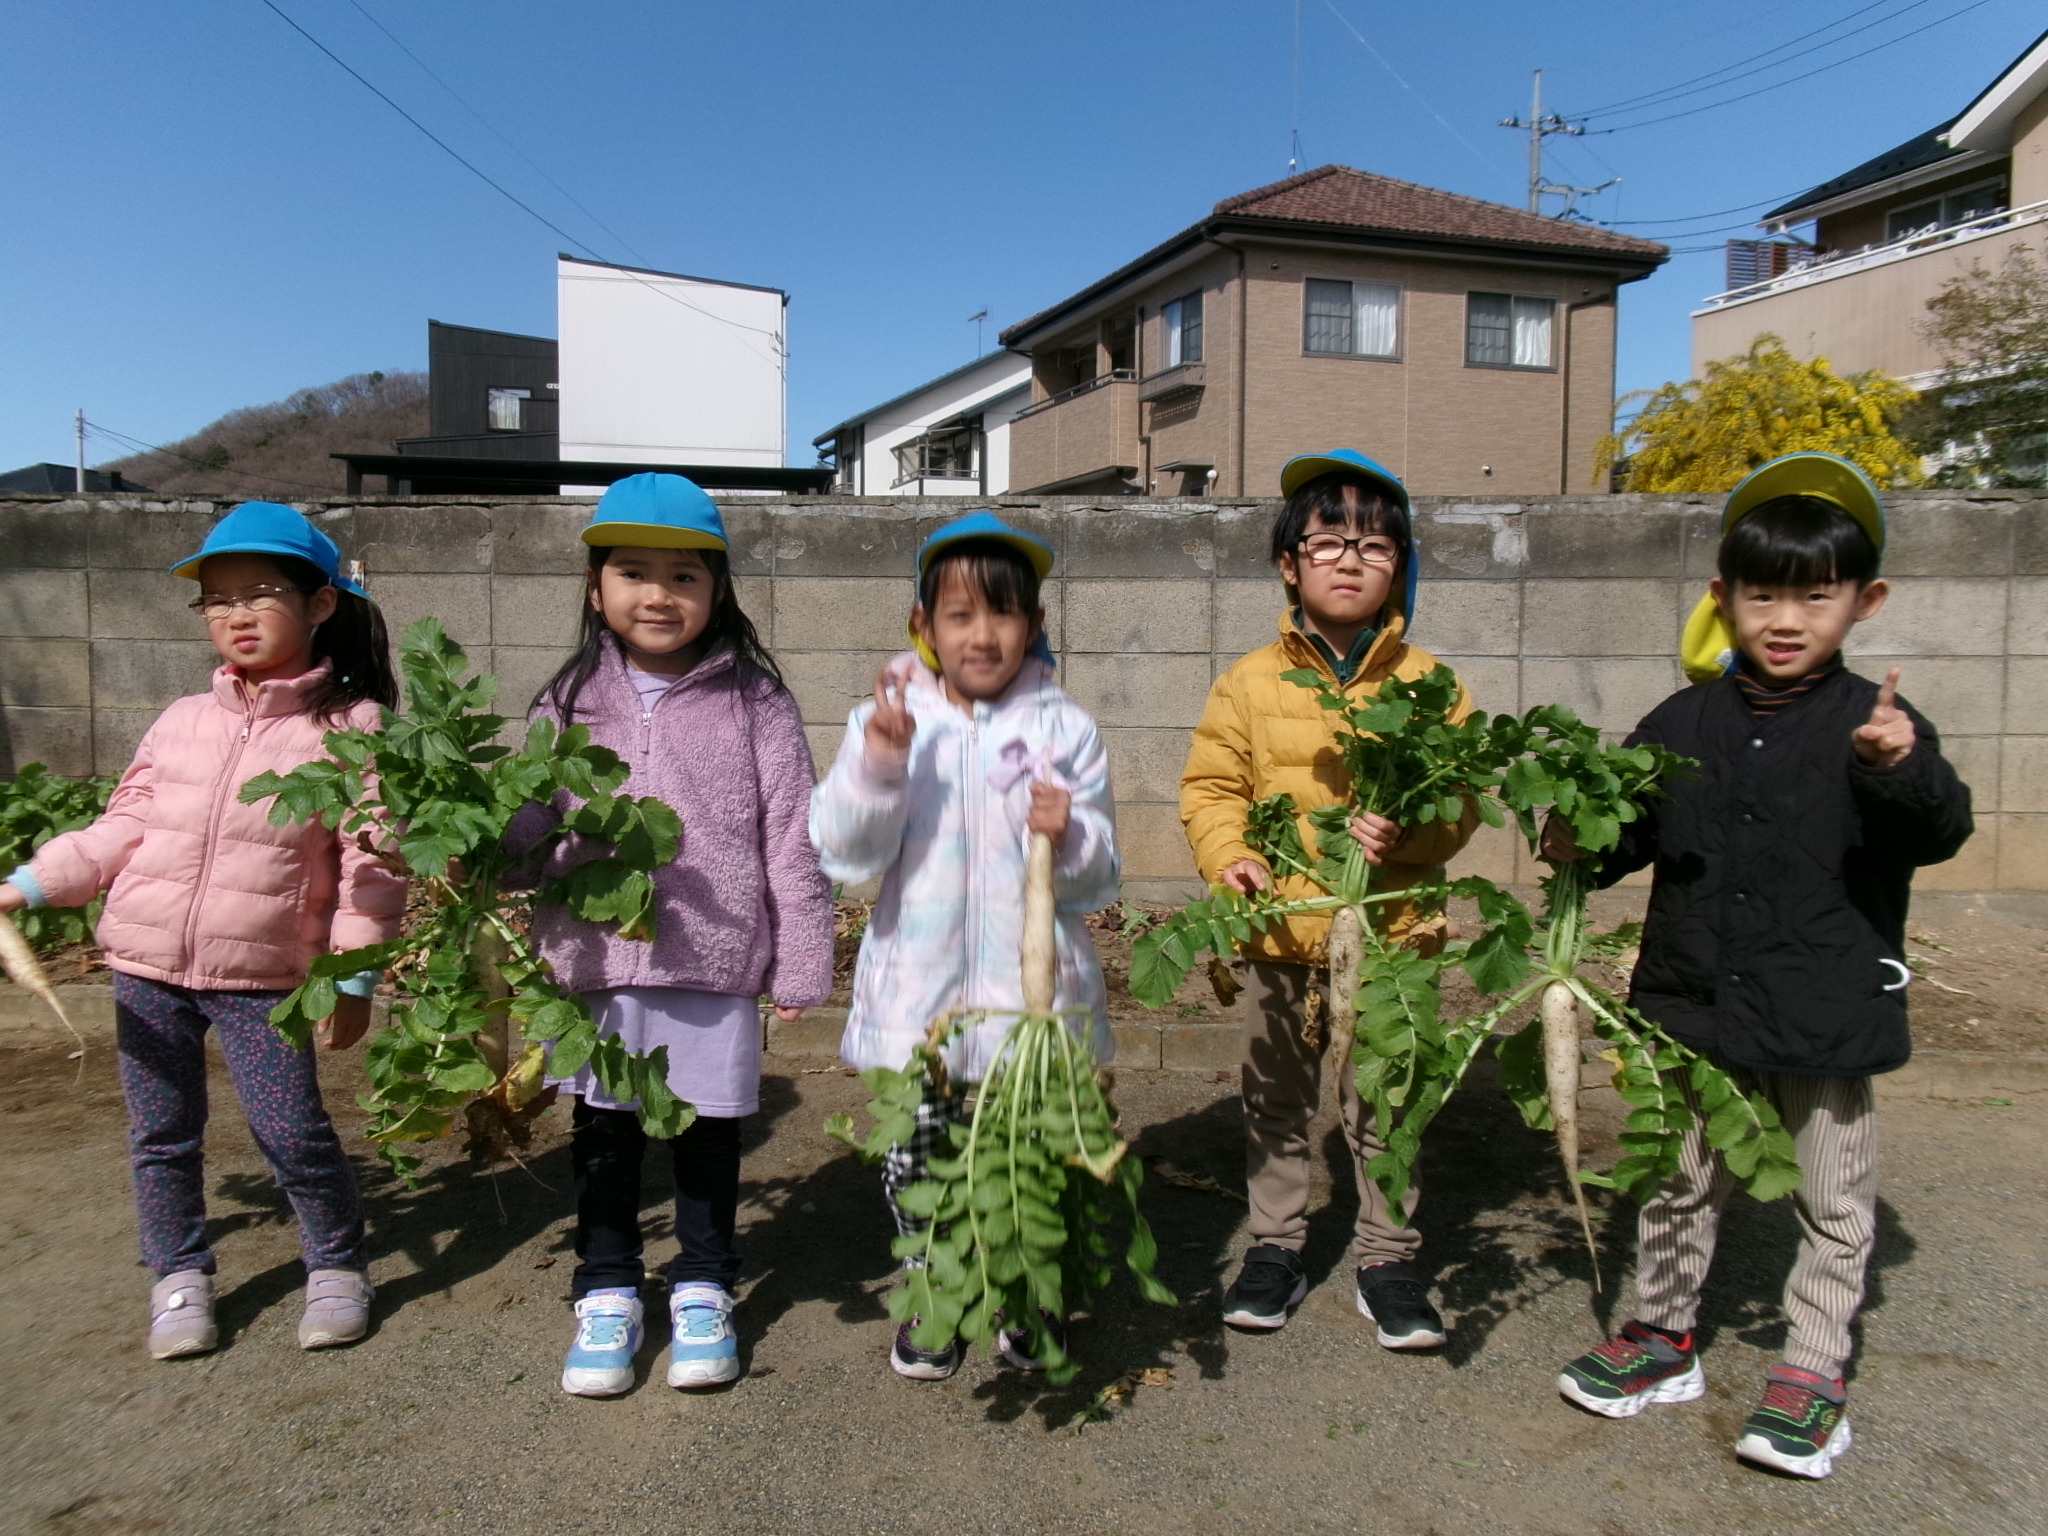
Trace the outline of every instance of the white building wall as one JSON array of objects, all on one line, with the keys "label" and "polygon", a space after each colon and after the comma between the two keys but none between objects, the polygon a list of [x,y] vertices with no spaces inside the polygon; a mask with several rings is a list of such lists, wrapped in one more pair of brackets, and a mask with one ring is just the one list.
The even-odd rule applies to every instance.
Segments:
[{"label": "white building wall", "polygon": [[985,493],[982,483],[974,480],[933,478],[898,485],[898,466],[893,450],[938,423],[974,413],[983,414],[985,437],[983,450],[987,495],[1008,491],[1009,422],[1029,401],[1030,359],[1007,351],[991,354],[974,367],[953,373],[852,423],[863,428],[862,476],[859,488],[861,494],[882,495],[898,490],[908,494],[973,496]]},{"label": "white building wall", "polygon": [[776,290],[645,271],[562,257],[558,262],[560,456],[566,460],[780,467],[786,462],[786,297]]}]

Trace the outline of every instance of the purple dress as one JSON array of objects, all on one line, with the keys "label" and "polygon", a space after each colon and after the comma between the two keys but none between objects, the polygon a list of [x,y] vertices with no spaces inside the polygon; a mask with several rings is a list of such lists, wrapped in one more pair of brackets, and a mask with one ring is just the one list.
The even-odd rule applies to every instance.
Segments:
[{"label": "purple dress", "polygon": [[[706,1117],[731,1118],[757,1112],[763,1033],[756,997],[669,986],[626,986],[583,991],[602,1035],[616,1036],[631,1053],[644,1054],[661,1045],[667,1048],[669,1087]],[[609,1098],[587,1065],[571,1078],[554,1080],[595,1108],[630,1108]],[[627,667],[628,676],[639,693],[646,716],[678,680]]]}]

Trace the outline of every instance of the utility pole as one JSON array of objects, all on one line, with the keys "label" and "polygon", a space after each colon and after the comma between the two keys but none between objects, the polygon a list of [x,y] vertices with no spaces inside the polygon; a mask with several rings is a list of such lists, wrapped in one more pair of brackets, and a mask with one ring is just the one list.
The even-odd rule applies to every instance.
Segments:
[{"label": "utility pole", "polygon": [[86,451],[86,422],[82,407],[75,412],[75,468],[76,480],[75,489],[78,494],[85,494],[87,487]]},{"label": "utility pole", "polygon": [[1519,118],[1502,119],[1499,126],[1528,131],[1529,139],[1529,171],[1527,205],[1531,213],[1542,213],[1542,197],[1547,194],[1561,196],[1566,200],[1559,217],[1570,217],[1575,214],[1578,197],[1595,194],[1617,184],[1621,178],[1616,177],[1594,188],[1548,183],[1543,170],[1543,143],[1551,135],[1584,136],[1586,129],[1555,114],[1545,114],[1542,105],[1542,82],[1544,71],[1540,68],[1533,71],[1532,98],[1529,119],[1525,122]]}]

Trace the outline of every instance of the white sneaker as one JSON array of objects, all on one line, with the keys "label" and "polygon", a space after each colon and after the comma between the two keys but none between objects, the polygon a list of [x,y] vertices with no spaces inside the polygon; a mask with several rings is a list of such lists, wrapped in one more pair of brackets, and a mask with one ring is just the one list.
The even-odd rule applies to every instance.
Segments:
[{"label": "white sneaker", "polygon": [[562,1390],[573,1395],[600,1396],[619,1395],[631,1389],[635,1381],[634,1358],[643,1336],[644,1308],[639,1296],[602,1293],[587,1296],[575,1304],[578,1330],[566,1357],[561,1380]]},{"label": "white sneaker", "polygon": [[730,1320],[735,1298],[721,1286],[706,1281],[675,1286],[669,1303],[673,1330],[667,1385],[678,1389],[719,1385],[738,1378],[737,1337]]},{"label": "white sneaker", "polygon": [[218,1331],[214,1313],[215,1294],[212,1276],[196,1270],[175,1272],[158,1281],[151,1291],[149,1349],[153,1359],[167,1359],[206,1353],[218,1347]]}]

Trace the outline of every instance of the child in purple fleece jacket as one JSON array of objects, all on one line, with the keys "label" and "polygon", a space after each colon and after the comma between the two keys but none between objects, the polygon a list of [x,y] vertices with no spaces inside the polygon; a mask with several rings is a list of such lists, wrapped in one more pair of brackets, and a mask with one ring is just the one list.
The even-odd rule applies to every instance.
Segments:
[{"label": "child in purple fleece jacket", "polygon": [[[582,726],[631,766],[623,794],[658,797],[682,817],[679,857],[658,875],[654,942],[636,942],[547,906],[535,920],[535,941],[562,985],[583,995],[602,1030],[638,1054],[666,1048],[669,1086],[699,1113],[672,1143],[679,1250],[668,1270],[673,1335],[666,1381],[677,1388],[711,1386],[737,1377],[737,1344],[730,1318],[740,1261],[736,1240],[741,1120],[757,1110],[761,1043],[758,1000],[765,990],[785,1020],[828,998],[833,977],[830,890],[806,831],[814,770],[798,709],[733,593],[721,514],[704,491],[680,476],[643,473],[618,482],[604,495],[582,537],[590,551],[580,647],[536,699],[535,713]],[[642,1331],[640,1177],[646,1139],[633,1106],[612,1103],[587,1068],[561,1081],[574,1095],[572,1158],[577,1206],[575,1300],[578,1328],[561,1379],[566,1393],[606,1397],[630,1390]],[[557,846],[541,878],[557,876],[590,855],[573,837]],[[559,818],[568,804],[533,808],[528,818]]]}]

